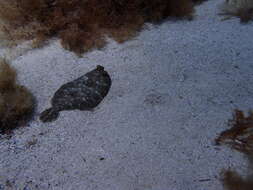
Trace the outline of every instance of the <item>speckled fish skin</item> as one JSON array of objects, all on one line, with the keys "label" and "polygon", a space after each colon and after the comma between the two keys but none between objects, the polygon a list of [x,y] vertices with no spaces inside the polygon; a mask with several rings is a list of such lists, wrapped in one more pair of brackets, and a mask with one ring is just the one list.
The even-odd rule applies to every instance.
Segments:
[{"label": "speckled fish skin", "polygon": [[76,110],[74,109],[83,110],[91,110],[97,106],[104,98],[108,93],[111,86],[111,79],[109,75],[102,66],[98,65],[97,68],[89,72],[77,79],[71,82],[65,84],[60,87],[55,93],[51,100],[52,108],[48,109],[41,113],[40,119],[44,122],[49,122],[55,120],[58,116],[58,112],[65,110]]}]

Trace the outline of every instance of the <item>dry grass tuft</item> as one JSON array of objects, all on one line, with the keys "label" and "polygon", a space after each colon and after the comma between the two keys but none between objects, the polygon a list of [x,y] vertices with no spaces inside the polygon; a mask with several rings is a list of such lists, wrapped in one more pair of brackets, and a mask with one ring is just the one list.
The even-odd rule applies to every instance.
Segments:
[{"label": "dry grass tuft", "polygon": [[0,8],[1,30],[5,33],[5,38],[9,39],[14,44],[20,43],[20,41],[33,39],[37,46],[42,42],[52,37],[60,37],[62,46],[79,54],[95,48],[101,48],[106,44],[105,39],[108,36],[119,42],[123,42],[136,36],[143,27],[145,22],[159,22],[170,17],[185,18],[191,18],[194,11],[194,4],[202,0],[70,0],[8,0],[0,0]]},{"label": "dry grass tuft", "polygon": [[12,68],[10,67],[6,61],[2,59],[1,61],[0,59],[0,133],[10,133],[12,129],[13,129],[20,125],[24,124],[24,123],[32,113],[34,108],[34,100],[32,94],[23,86],[16,84],[16,71]]},{"label": "dry grass tuft", "polygon": [[223,145],[221,144],[229,145],[231,148],[241,152],[247,157],[249,161],[250,175],[249,175],[244,178],[239,175],[236,171],[229,170],[225,170],[222,174],[223,177],[222,180],[224,187],[229,190],[252,190],[253,188],[253,112],[249,112],[248,116],[245,116],[243,112],[239,110],[235,110],[235,112],[233,118],[229,123],[231,127],[232,128],[222,132],[218,138],[216,138],[216,141],[217,145]]}]

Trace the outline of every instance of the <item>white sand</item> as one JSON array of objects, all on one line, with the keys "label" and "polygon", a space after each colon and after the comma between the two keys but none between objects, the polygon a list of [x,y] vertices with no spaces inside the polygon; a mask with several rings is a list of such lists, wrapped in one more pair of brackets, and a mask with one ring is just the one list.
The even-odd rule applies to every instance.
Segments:
[{"label": "white sand", "polygon": [[[222,22],[217,14],[218,6],[223,0],[211,0],[197,7],[196,18],[192,21],[170,21],[155,27],[150,27],[135,39],[122,45],[111,42],[103,51],[94,51],[87,54],[82,58],[78,58],[72,53],[62,49],[57,41],[44,48],[30,51],[22,56],[10,56],[15,58],[11,64],[19,71],[19,81],[30,89],[37,98],[38,104],[35,119],[27,127],[16,130],[13,137],[9,140],[2,137],[0,141],[0,190],[9,188],[5,185],[7,179],[13,186],[8,189],[28,190],[137,190],[223,190],[219,177],[220,169],[231,167],[245,172],[248,164],[238,152],[232,152],[228,147],[214,147],[214,139],[224,129],[228,128],[227,123],[235,107],[245,111],[253,108],[253,37],[253,22],[246,25],[239,24],[239,19],[233,19]],[[94,112],[83,112],[79,111],[61,112],[59,119],[55,122],[47,124],[41,123],[38,118],[39,113],[50,106],[49,102],[53,94],[61,85],[82,75],[94,68],[98,64],[103,65],[110,74],[113,80],[112,87],[108,95]],[[35,145],[28,147],[28,141],[37,140]]]}]

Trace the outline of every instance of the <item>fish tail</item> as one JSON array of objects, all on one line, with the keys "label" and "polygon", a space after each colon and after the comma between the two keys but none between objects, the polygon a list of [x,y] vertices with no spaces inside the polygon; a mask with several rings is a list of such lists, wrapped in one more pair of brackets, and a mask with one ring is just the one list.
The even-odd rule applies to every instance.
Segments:
[{"label": "fish tail", "polygon": [[59,115],[59,111],[52,109],[54,108],[51,108],[47,109],[40,114],[40,120],[43,122],[50,122],[55,121],[58,117]]}]

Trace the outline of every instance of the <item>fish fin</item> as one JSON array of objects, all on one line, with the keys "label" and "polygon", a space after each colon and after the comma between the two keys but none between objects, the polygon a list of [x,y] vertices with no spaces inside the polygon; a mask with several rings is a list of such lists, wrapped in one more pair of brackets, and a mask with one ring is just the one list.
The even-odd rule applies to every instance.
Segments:
[{"label": "fish fin", "polygon": [[104,67],[100,65],[97,65],[96,69],[99,71],[104,71]]},{"label": "fish fin", "polygon": [[59,114],[59,112],[54,110],[53,108],[48,108],[50,109],[47,109],[40,114],[40,120],[43,122],[50,122],[54,121],[58,118]]}]

